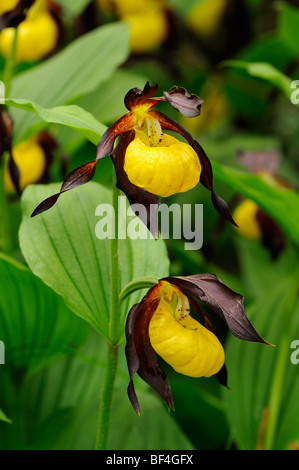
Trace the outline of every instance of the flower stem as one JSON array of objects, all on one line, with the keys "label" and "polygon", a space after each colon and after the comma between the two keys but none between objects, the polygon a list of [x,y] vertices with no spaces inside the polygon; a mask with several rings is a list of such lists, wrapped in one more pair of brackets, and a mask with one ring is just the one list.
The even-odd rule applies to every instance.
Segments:
[{"label": "flower stem", "polygon": [[110,311],[109,334],[109,342],[107,345],[107,355],[105,375],[102,388],[101,399],[96,446],[96,450],[103,450],[107,449],[111,416],[112,400],[117,369],[118,355],[119,331],[119,320],[120,316],[119,303],[120,284],[119,281],[119,265],[118,242],[118,198],[119,192],[116,186],[116,178],[115,171],[113,171],[113,198],[112,202],[115,215],[115,235],[111,240],[110,248],[111,268]]},{"label": "flower stem", "polygon": [[112,402],[114,386],[117,368],[118,356],[118,346],[114,346],[109,344],[107,346],[107,355],[106,368],[104,380],[102,388],[101,400],[98,427],[98,431],[96,445],[96,450],[106,450],[107,448],[109,433],[111,414]]}]

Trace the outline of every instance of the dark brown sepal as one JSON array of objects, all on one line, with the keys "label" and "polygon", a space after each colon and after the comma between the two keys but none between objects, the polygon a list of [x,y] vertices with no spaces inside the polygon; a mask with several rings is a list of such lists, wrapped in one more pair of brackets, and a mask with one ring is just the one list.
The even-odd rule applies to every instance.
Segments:
[{"label": "dark brown sepal", "polygon": [[95,173],[96,161],[91,162],[87,163],[74,170],[67,176],[62,185],[60,192],[48,198],[41,203],[32,213],[31,217],[38,215],[51,208],[56,203],[58,199],[63,193],[81,185],[85,184],[90,181],[93,177]]},{"label": "dark brown sepal", "polygon": [[175,285],[188,295],[196,298],[206,305],[220,317],[225,321],[229,329],[233,335],[242,340],[261,343],[268,344],[256,331],[246,315],[244,307],[244,298],[240,295],[233,291],[227,286],[216,276],[212,274],[200,274],[186,277],[175,277],[162,279]]},{"label": "dark brown sepal", "polygon": [[156,106],[154,105],[161,101],[158,98],[157,102],[154,98],[151,103],[150,99],[154,96],[158,89],[158,85],[151,86],[148,81],[142,91],[140,88],[134,88],[130,90],[126,95],[124,100],[126,108],[131,111],[135,107],[147,103],[151,106]]},{"label": "dark brown sepal", "polygon": [[5,152],[13,153],[12,152],[12,146],[13,126],[13,121],[11,117],[4,109],[0,104],[0,162],[2,157]]},{"label": "dark brown sepal", "polygon": [[18,26],[21,22],[25,20],[27,13],[28,9],[33,5],[34,1],[35,0],[20,0],[17,5],[14,9],[5,13],[1,16],[0,17],[0,31],[1,31],[6,28]]},{"label": "dark brown sepal", "polygon": [[[154,195],[135,185],[130,182],[124,169],[125,155],[127,147],[134,138],[135,134],[135,131],[128,131],[122,135],[117,146],[114,151],[112,156],[112,160],[115,168],[117,180],[117,187],[125,193],[133,210],[140,219],[147,227],[155,239],[159,238],[158,218],[158,214],[160,202],[159,196]],[[146,218],[144,218],[143,211],[138,212],[134,206],[135,204],[142,205],[146,210]]]},{"label": "dark brown sepal", "polygon": [[173,409],[173,402],[170,387],[165,373],[159,364],[157,355],[151,345],[149,335],[149,325],[153,315],[158,306],[160,285],[158,283],[150,290],[140,303],[133,306],[130,311],[127,319],[126,328],[126,337],[127,341],[125,350],[128,368],[130,376],[130,382],[128,388],[128,395],[132,405],[137,414],[140,415],[140,409],[133,383],[133,378],[136,373],[149,385],[152,387],[165,402],[169,408]]},{"label": "dark brown sepal", "polygon": [[197,95],[193,94],[189,94],[187,90],[183,87],[173,86],[169,91],[163,93],[166,100],[172,107],[178,111],[183,115],[190,118],[199,116],[201,112],[201,107],[203,102]]},{"label": "dark brown sepal", "polygon": [[262,236],[262,243],[265,248],[269,250],[273,260],[276,260],[280,256],[284,249],[286,245],[286,237],[282,230],[275,220],[268,215],[267,213],[260,209],[259,209],[256,216],[259,225],[261,230]]}]

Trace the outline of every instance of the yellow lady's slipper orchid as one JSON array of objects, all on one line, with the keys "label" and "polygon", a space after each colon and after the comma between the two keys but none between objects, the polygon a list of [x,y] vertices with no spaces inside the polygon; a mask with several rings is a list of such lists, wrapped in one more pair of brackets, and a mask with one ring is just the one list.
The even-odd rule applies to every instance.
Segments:
[{"label": "yellow lady's slipper orchid", "polygon": [[[18,33],[16,53],[16,61],[21,62],[29,62],[41,59],[54,50],[57,45],[59,38],[59,27],[55,19],[46,7],[46,3],[42,1],[34,4],[29,10],[26,18],[18,27]],[[9,57],[12,49],[15,35],[15,28],[5,28],[0,34],[0,51],[4,57]]]},{"label": "yellow lady's slipper orchid", "polygon": [[156,8],[154,7],[147,10],[135,12],[123,15],[121,18],[123,22],[127,22],[129,26],[130,42],[130,48],[131,52],[136,54],[150,51],[160,46],[167,38],[169,30],[167,18],[164,11],[160,8]]},{"label": "yellow lady's slipper orchid", "polygon": [[204,37],[207,37],[213,34],[218,28],[220,24],[227,6],[227,0],[200,0],[190,11],[187,16],[186,20],[189,27],[197,34]]},{"label": "yellow lady's slipper orchid", "polygon": [[[201,146],[184,127],[164,114],[154,109],[162,101],[167,102],[175,109],[185,116],[194,118],[200,114],[202,100],[194,94],[189,94],[185,88],[174,86],[168,92],[164,92],[162,97],[154,97],[159,86],[152,86],[147,82],[143,90],[136,88],[130,89],[125,98],[125,105],[129,111],[109,127],[103,135],[97,146],[97,154],[95,160],[84,164],[72,171],[65,179],[59,192],[41,202],[33,212],[32,217],[37,215],[51,208],[63,193],[88,182],[93,178],[97,162],[110,154],[114,165],[117,178],[117,187],[125,193],[134,211],[134,205],[143,204],[145,211],[135,211],[151,232],[156,239],[159,235],[158,224],[158,214],[161,195],[166,196],[191,189],[196,185],[198,181],[210,191],[212,196],[212,202],[217,211],[230,222],[234,224],[229,208],[225,201],[216,194],[213,187],[213,172],[211,163]],[[163,133],[166,131],[175,132],[183,137],[188,143],[183,143],[171,136]],[[120,136],[118,144],[114,149],[115,139]]]},{"label": "yellow lady's slipper orchid", "polygon": [[[46,155],[37,138],[34,137],[22,142],[13,149],[12,152],[13,158],[20,172],[20,179],[19,184],[21,191],[30,184],[35,183],[40,180],[44,173],[46,168]],[[12,181],[8,168],[6,168],[5,177],[5,188],[7,192],[15,192],[15,187]]]},{"label": "yellow lady's slipper orchid", "polygon": [[1,0],[0,7],[0,15],[2,15],[12,10],[16,7],[19,2],[19,0]]},{"label": "yellow lady's slipper orchid", "polygon": [[[225,357],[222,345],[214,334],[189,315],[190,309],[188,299],[177,288],[173,288],[170,284],[166,283],[165,288],[168,298],[165,298],[165,292],[151,320],[149,327],[149,334],[151,343],[157,354],[161,357],[179,373],[192,377],[209,377],[219,372],[223,365]],[[185,308],[180,307],[177,314],[175,307],[185,304]],[[171,306],[171,302],[176,298],[176,306]]]},{"label": "yellow lady's slipper orchid", "polygon": [[253,200],[246,199],[239,204],[235,210],[233,214],[234,219],[238,227],[238,231],[245,237],[249,239],[256,240],[260,240],[262,236],[262,233],[257,217],[259,211],[259,207]]},{"label": "yellow lady's slipper orchid", "polygon": [[[273,259],[277,258],[286,246],[286,238],[282,229],[276,221],[254,201],[246,199],[244,200],[242,200],[236,207],[233,215],[237,225],[239,227],[238,232],[245,238],[260,241],[263,246],[269,251]],[[239,151],[238,158],[241,164],[248,170],[271,185],[282,188],[286,188],[290,187],[287,182],[277,177],[277,173],[279,168],[282,156],[279,150],[269,150],[267,151]]]},{"label": "yellow lady's slipper orchid", "polygon": [[126,151],[124,169],[127,174],[130,181],[135,185],[142,188],[151,193],[163,197],[167,197],[177,193],[188,191],[196,186],[200,180],[201,166],[197,155],[190,145],[180,141],[170,135],[164,134],[161,141],[155,146],[150,146],[150,141],[145,133],[137,131],[134,139],[128,146]]},{"label": "yellow lady's slipper orchid", "polygon": [[[243,297],[230,289],[214,275],[208,274],[200,274],[184,277],[170,277],[159,280],[148,292],[141,302],[131,308],[127,318],[126,327],[126,356],[130,379],[128,390],[128,396],[137,414],[141,413],[133,382],[133,378],[136,373],[157,392],[170,408],[173,408],[172,394],[165,373],[158,362],[158,355],[162,358],[179,373],[192,377],[208,377],[215,375],[222,385],[227,386],[227,372],[224,364],[225,356],[223,348],[217,337],[211,315],[202,309],[198,301],[203,303],[224,321],[233,335],[242,340],[267,344],[256,331],[245,314]],[[190,316],[190,306],[199,316],[201,323]]]}]

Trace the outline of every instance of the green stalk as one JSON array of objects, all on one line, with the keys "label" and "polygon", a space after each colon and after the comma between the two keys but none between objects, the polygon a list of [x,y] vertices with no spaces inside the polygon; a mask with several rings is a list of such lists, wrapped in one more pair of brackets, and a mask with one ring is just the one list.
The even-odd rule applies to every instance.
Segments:
[{"label": "green stalk", "polygon": [[118,356],[119,326],[120,311],[119,306],[119,295],[120,291],[119,282],[119,266],[118,243],[118,198],[119,192],[116,187],[116,176],[114,170],[113,175],[113,205],[115,216],[115,235],[110,244],[111,270],[111,285],[109,335],[110,343],[107,344],[107,357],[104,381],[102,387],[101,399],[96,446],[95,450],[103,450],[107,449],[110,425],[113,393],[117,369]]},{"label": "green stalk", "polygon": [[6,62],[3,77],[3,81],[5,85],[5,97],[9,97],[11,86],[11,82],[13,77],[16,60],[17,41],[18,39],[18,28],[17,26],[14,30],[14,36],[11,53]]},{"label": "green stalk", "polygon": [[297,276],[295,276],[296,287],[290,291],[286,300],[282,322],[281,333],[277,360],[274,372],[268,407],[269,412],[267,425],[264,442],[264,450],[274,450],[276,434],[278,426],[280,413],[282,404],[283,391],[287,369],[290,359],[290,346],[292,339],[294,320],[294,314],[296,310],[297,294]]}]

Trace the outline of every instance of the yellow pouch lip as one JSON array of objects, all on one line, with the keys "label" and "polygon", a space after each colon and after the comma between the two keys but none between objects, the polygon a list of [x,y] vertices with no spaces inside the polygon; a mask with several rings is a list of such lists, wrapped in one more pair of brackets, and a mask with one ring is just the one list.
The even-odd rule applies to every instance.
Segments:
[{"label": "yellow pouch lip", "polygon": [[164,133],[161,141],[155,146],[150,146],[148,137],[143,131],[136,131],[134,140],[129,145],[126,151],[124,169],[130,181],[137,186],[142,188],[150,193],[163,197],[167,197],[180,192],[185,192],[195,187],[199,183],[201,172],[201,166],[197,154],[189,144],[180,141],[174,137]]},{"label": "yellow pouch lip", "polygon": [[225,360],[225,356],[223,348],[217,337],[189,315],[178,321],[174,318],[169,309],[165,309],[161,301],[149,325],[149,335],[152,346],[158,355],[164,359],[175,371],[184,375],[192,377],[209,377],[219,372],[223,365]]}]

